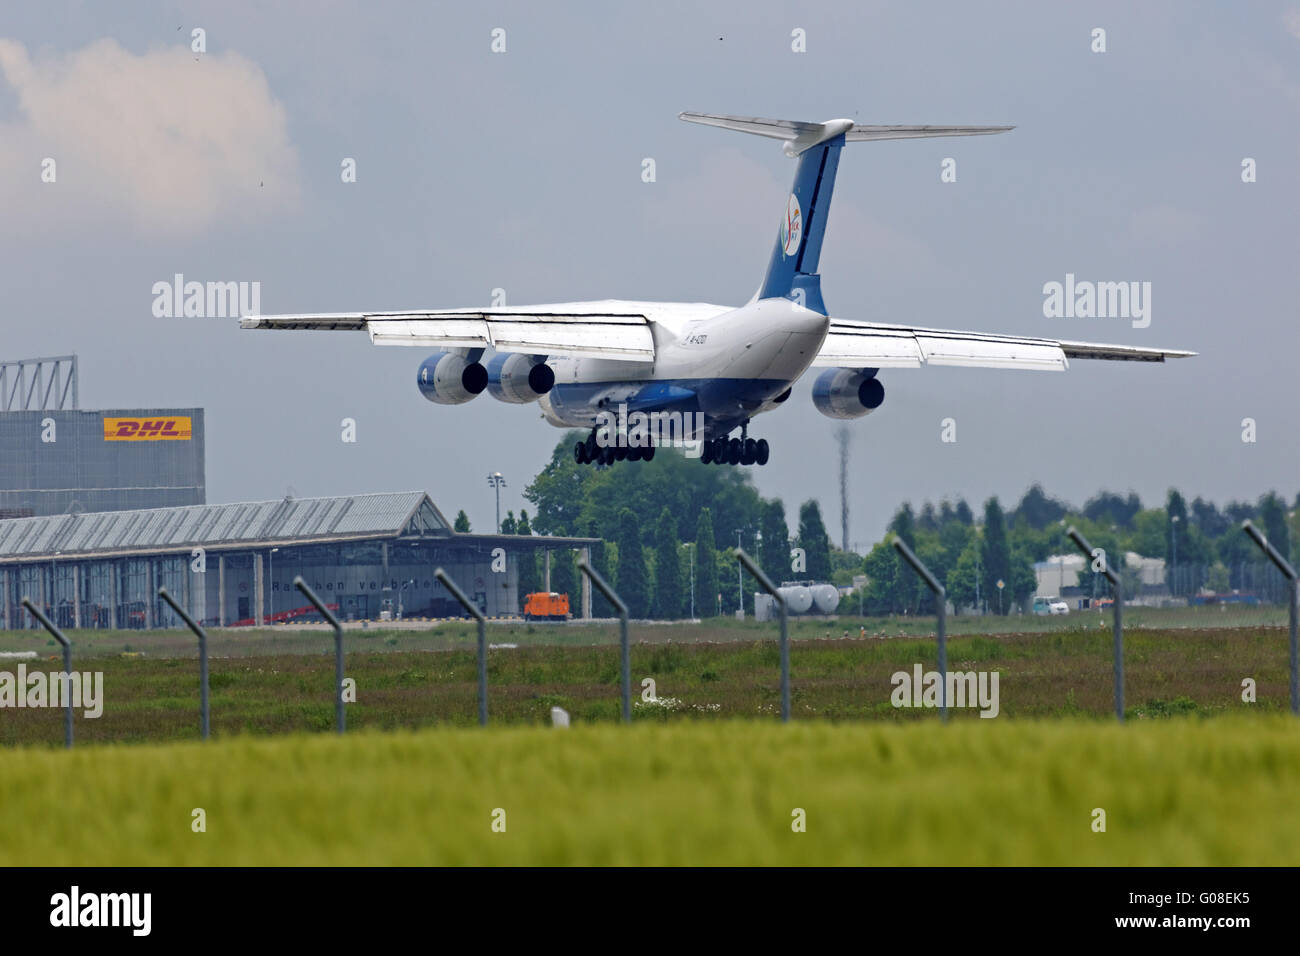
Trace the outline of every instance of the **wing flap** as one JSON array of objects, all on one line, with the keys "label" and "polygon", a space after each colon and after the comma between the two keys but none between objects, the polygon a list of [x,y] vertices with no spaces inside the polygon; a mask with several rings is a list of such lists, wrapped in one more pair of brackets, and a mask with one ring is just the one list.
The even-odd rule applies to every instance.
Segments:
[{"label": "wing flap", "polygon": [[1162,362],[1167,359],[1194,356],[1190,351],[1078,342],[1018,336],[885,325],[832,319],[827,337],[813,365],[817,367],[920,367],[924,365],[1037,370],[1066,370],[1071,358],[1101,360]]},{"label": "wing flap", "polygon": [[242,328],[294,330],[365,330],[375,345],[441,348],[491,348],[495,350],[643,362],[655,359],[654,341],[648,316],[633,312],[599,311],[601,303],[575,303],[564,306],[543,306],[506,309],[464,310],[251,316],[240,319]]},{"label": "wing flap", "polygon": [[895,367],[918,368],[923,364],[924,358],[919,344],[913,335],[899,331],[866,329],[851,326],[843,327],[834,322],[813,365],[817,366],[840,367]]},{"label": "wing flap", "polygon": [[968,367],[1055,370],[1064,370],[1069,366],[1064,352],[1055,343],[1035,343],[1011,339],[975,338],[958,335],[918,335],[916,339],[928,365]]}]

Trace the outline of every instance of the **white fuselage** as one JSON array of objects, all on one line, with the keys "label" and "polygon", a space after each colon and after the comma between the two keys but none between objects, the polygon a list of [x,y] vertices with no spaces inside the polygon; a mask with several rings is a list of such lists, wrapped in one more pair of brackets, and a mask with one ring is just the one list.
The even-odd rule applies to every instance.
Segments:
[{"label": "white fuselage", "polygon": [[555,387],[540,400],[546,419],[560,427],[591,427],[600,412],[624,404],[643,411],[678,410],[702,413],[709,422],[709,435],[721,434],[771,408],[814,361],[830,326],[827,317],[784,298],[756,300],[736,309],[699,303],[616,303],[624,311],[639,311],[648,316],[655,343],[655,361],[643,363],[592,358],[557,357],[548,361],[555,373]]}]

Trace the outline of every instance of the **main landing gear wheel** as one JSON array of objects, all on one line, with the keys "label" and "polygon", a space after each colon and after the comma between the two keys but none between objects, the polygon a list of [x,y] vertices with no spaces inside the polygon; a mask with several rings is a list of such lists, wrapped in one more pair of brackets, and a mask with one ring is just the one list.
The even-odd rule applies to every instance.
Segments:
[{"label": "main landing gear wheel", "polygon": [[585,441],[578,441],[574,447],[574,458],[576,463],[580,465],[586,464],[588,460],[587,455],[587,451]]},{"label": "main landing gear wheel", "polygon": [[703,441],[700,460],[705,464],[759,466],[766,465],[770,459],[770,443],[765,439],[734,438],[730,439],[724,437]]}]

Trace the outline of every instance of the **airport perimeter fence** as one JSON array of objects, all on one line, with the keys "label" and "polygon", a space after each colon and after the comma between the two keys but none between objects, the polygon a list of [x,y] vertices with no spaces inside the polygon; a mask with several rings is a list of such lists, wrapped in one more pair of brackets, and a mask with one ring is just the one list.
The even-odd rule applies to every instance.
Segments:
[{"label": "airport perimeter fence", "polygon": [[[1258,578],[1259,591],[1281,592],[1289,606],[1290,707],[1300,717],[1300,652],[1297,646],[1297,630],[1300,625],[1300,577],[1286,558],[1274,550],[1249,520],[1241,528],[1267,557],[1275,580],[1275,587]],[[779,589],[741,548],[733,552],[738,561],[774,599],[779,609],[779,650],[782,721],[790,720],[790,661],[786,602]],[[631,721],[628,621],[628,607],[614,589],[592,568],[580,560],[578,568],[612,604],[620,616],[620,692],[623,722]],[[478,706],[480,726],[488,723],[488,670],[484,615],[440,567],[434,574],[477,623]],[[345,677],[342,627],[329,606],[298,576],[293,583],[333,629],[336,670],[335,689],[336,730],[341,734],[345,731]],[[1103,565],[1102,573],[1113,596],[1114,664],[1114,695],[1117,720],[1124,721],[1123,574]],[[200,655],[200,735],[207,740],[210,726],[207,634],[163,586],[158,592],[159,600],[197,636]],[[71,662],[72,645],[56,621],[26,597],[21,606],[61,644],[63,651],[63,673],[70,682],[73,672]],[[895,548],[934,594],[940,609],[946,604],[944,587],[900,539],[893,542]],[[936,621],[937,629],[941,720],[947,721],[949,703],[945,641],[945,615],[941,609]],[[73,713],[71,695],[64,689],[65,746],[71,749],[73,738]],[[1085,557],[1101,555],[1073,527],[1068,535]],[[561,725],[568,726],[567,713]]]}]

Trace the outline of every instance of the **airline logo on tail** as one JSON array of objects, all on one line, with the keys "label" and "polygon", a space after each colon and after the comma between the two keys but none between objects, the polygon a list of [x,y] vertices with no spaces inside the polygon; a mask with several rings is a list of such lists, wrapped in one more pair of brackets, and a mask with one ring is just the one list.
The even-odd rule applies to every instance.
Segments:
[{"label": "airline logo on tail", "polygon": [[789,198],[784,219],[781,226],[780,235],[784,256],[789,257],[795,255],[799,248],[802,235],[802,218],[800,205],[796,195],[792,193]]}]

